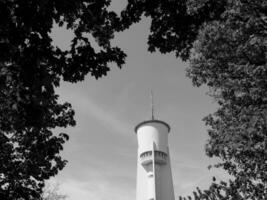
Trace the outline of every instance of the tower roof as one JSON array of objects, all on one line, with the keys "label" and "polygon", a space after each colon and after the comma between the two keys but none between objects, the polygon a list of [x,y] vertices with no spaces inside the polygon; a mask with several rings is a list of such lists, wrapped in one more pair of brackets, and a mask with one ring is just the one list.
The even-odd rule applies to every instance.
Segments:
[{"label": "tower roof", "polygon": [[159,120],[151,119],[153,120],[147,120],[142,122],[137,125],[136,126],[134,130],[135,130],[135,133],[137,133],[138,128],[145,124],[152,123],[160,123],[166,126],[168,130],[168,132],[170,132],[170,128],[169,124],[166,123],[166,122]]}]

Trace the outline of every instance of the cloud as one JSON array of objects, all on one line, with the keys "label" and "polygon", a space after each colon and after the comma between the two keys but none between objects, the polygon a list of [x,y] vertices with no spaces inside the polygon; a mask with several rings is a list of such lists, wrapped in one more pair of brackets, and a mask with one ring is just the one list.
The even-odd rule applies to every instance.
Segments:
[{"label": "cloud", "polygon": [[130,126],[125,122],[123,122],[123,120],[118,118],[118,117],[104,109],[91,100],[89,99],[85,99],[85,100],[82,105],[83,105],[83,108],[86,113],[94,117],[103,125],[114,130],[114,132],[118,133],[125,136],[127,135],[129,135],[125,133],[128,133],[130,129],[131,130]]},{"label": "cloud", "polygon": [[56,179],[52,180],[59,183],[59,190],[60,194],[68,195],[68,200],[85,200],[89,199],[100,200],[114,199],[119,200],[131,200],[135,199],[135,188],[125,183],[123,179],[111,179],[107,177],[103,174],[96,172],[96,176],[90,177],[90,180],[86,181],[77,180],[75,179],[65,178],[61,180]]},{"label": "cloud", "polygon": [[77,113],[92,117],[98,121],[101,124],[108,129],[112,129],[113,131],[111,132],[115,132],[120,134],[121,135],[126,136],[130,134],[127,134],[132,128],[129,124],[115,114],[115,111],[111,110],[104,109],[104,105],[101,105],[99,102],[97,103],[91,99],[89,97],[79,93],[80,92],[72,91],[71,94],[67,88],[60,88],[58,92],[60,93],[60,97],[63,99],[67,99],[72,104],[74,109],[79,112],[77,112]]}]

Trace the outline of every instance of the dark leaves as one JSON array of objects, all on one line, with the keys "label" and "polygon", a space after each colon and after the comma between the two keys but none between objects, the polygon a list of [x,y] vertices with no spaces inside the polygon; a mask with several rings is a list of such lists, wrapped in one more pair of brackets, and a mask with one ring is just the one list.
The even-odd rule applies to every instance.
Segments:
[{"label": "dark leaves", "polygon": [[176,56],[186,60],[189,58],[190,51],[193,43],[196,39],[199,30],[204,23],[217,19],[220,19],[221,15],[225,9],[225,1],[217,1],[209,0],[200,2],[195,0],[189,1],[181,0],[183,1],[176,1],[170,0],[166,1],[154,0],[139,0],[137,1],[129,1],[127,7],[121,14],[121,29],[128,28],[132,23],[136,23],[140,21],[143,14],[147,17],[150,17],[152,21],[150,29],[150,34],[148,38],[148,50],[152,52],[158,50],[163,53],[175,52]]},{"label": "dark leaves", "polygon": [[[120,67],[124,64],[125,54],[117,47],[113,47],[110,43],[119,20],[115,13],[107,10],[110,0],[76,0],[28,1],[0,1],[0,133],[0,199],[10,200],[17,199],[39,199],[45,180],[55,175],[66,166],[66,161],[60,157],[59,153],[63,150],[63,145],[70,137],[64,133],[57,135],[52,133],[53,128],[75,126],[74,112],[69,103],[59,103],[55,88],[60,85],[60,80],[75,82],[83,80],[88,73],[96,78],[100,78],[110,70],[109,63],[114,62]],[[66,25],[75,35],[70,45],[71,49],[66,51],[54,46],[50,37],[51,29],[55,23],[61,26]],[[91,38],[97,42],[98,47],[92,46],[90,42]]]},{"label": "dark leaves", "polygon": [[260,23],[263,13],[259,16],[255,11],[264,9],[267,4],[263,1],[247,1],[228,1],[226,10],[222,15],[222,19],[207,23],[203,26],[199,33],[198,38],[194,45],[194,50],[190,60],[190,66],[188,70],[188,75],[192,80],[194,85],[198,86],[206,84],[210,87],[210,95],[217,101],[220,106],[218,110],[213,114],[205,118],[206,125],[210,126],[208,142],[206,146],[206,152],[209,157],[215,156],[220,158],[221,162],[214,166],[225,169],[233,178],[228,184],[214,182],[207,191],[204,191],[205,195],[199,194],[194,195],[196,199],[252,199],[258,200],[267,198],[264,187],[267,183],[266,177],[266,170],[267,166],[266,159],[267,129],[266,116],[267,104],[266,100],[267,94],[267,82],[266,53],[267,45],[265,41],[266,36],[264,26]]}]

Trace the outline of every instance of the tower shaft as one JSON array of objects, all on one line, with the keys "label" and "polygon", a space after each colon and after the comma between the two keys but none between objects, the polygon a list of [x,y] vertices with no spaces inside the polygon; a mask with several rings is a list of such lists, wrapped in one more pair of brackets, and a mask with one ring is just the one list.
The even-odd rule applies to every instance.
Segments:
[{"label": "tower shaft", "polygon": [[169,125],[162,121],[156,120],[151,120],[140,123],[135,130],[137,134],[138,143],[137,166],[137,189],[136,200],[174,200],[174,195],[172,177],[170,159],[168,143],[168,134],[170,129]]}]

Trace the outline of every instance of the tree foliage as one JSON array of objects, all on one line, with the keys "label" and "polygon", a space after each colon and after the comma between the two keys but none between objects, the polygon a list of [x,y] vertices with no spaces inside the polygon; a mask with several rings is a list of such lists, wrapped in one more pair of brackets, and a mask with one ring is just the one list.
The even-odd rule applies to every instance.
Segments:
[{"label": "tree foliage", "polygon": [[210,126],[208,142],[206,146],[206,152],[208,156],[215,156],[221,158],[221,162],[214,167],[221,167],[234,177],[228,184],[223,182],[219,183],[214,182],[209,190],[204,194],[196,195],[197,199],[244,199],[259,200],[267,198],[267,153],[266,149],[267,139],[267,69],[266,61],[267,43],[266,39],[267,33],[267,22],[266,17],[267,5],[266,1],[257,0],[253,1],[239,0],[241,1],[229,1],[226,10],[222,15],[222,20],[217,20],[210,23],[206,23],[200,31],[197,42],[195,43],[194,54],[190,61],[190,67],[187,74],[192,78],[194,85],[198,86],[206,84],[210,87],[210,95],[217,101],[220,106],[218,110],[204,119],[206,124]]},{"label": "tree foliage", "polygon": [[[83,80],[86,74],[90,74],[96,78],[106,75],[109,70],[108,63],[113,61],[120,67],[124,62],[125,54],[117,47],[113,47],[110,43],[114,33],[114,26],[117,22],[118,18],[115,13],[107,10],[110,0],[46,0],[40,1],[0,0],[0,132],[0,199],[10,200],[19,199],[31,200],[40,198],[45,180],[55,175],[65,166],[66,162],[59,154],[63,147],[64,142],[68,139],[68,135],[64,133],[57,135],[52,133],[53,128],[71,126],[75,125],[74,112],[69,103],[59,103],[55,88],[60,85],[60,80],[75,82]],[[70,50],[63,50],[53,44],[50,35],[53,25],[65,26],[74,33],[74,37],[70,44]],[[99,46],[95,51],[88,38],[88,34],[94,38]]]},{"label": "tree foliage", "polygon": [[158,50],[163,53],[175,52],[177,57],[187,60],[189,56],[192,45],[198,35],[198,31],[204,22],[208,22],[221,17],[220,16],[225,8],[225,0],[220,1],[212,0],[202,0],[198,1],[188,0],[178,0],[180,1],[172,0],[128,0],[127,6],[121,13],[121,29],[128,28],[131,24],[139,22],[143,15],[151,18],[150,34],[148,38],[148,50],[152,52]]},{"label": "tree foliage", "polygon": [[206,145],[206,155],[219,157],[222,161],[214,167],[221,167],[234,177],[231,181],[218,183],[214,180],[210,188],[205,191],[197,190],[194,194],[194,199],[241,199],[260,200],[267,199],[267,153],[266,149],[267,137],[267,68],[266,64],[267,56],[266,50],[267,46],[266,38],[267,32],[267,3],[263,0],[224,0],[220,1],[206,0],[165,0],[129,0],[126,8],[121,14],[124,28],[141,20],[142,14],[151,18],[150,34],[148,40],[149,50],[153,52],[157,49],[162,53],[175,52],[178,57],[191,62],[188,71],[188,76],[192,79],[194,86],[208,85],[210,89],[210,94],[219,104],[219,110],[205,118],[206,125],[210,126],[209,139]]}]

